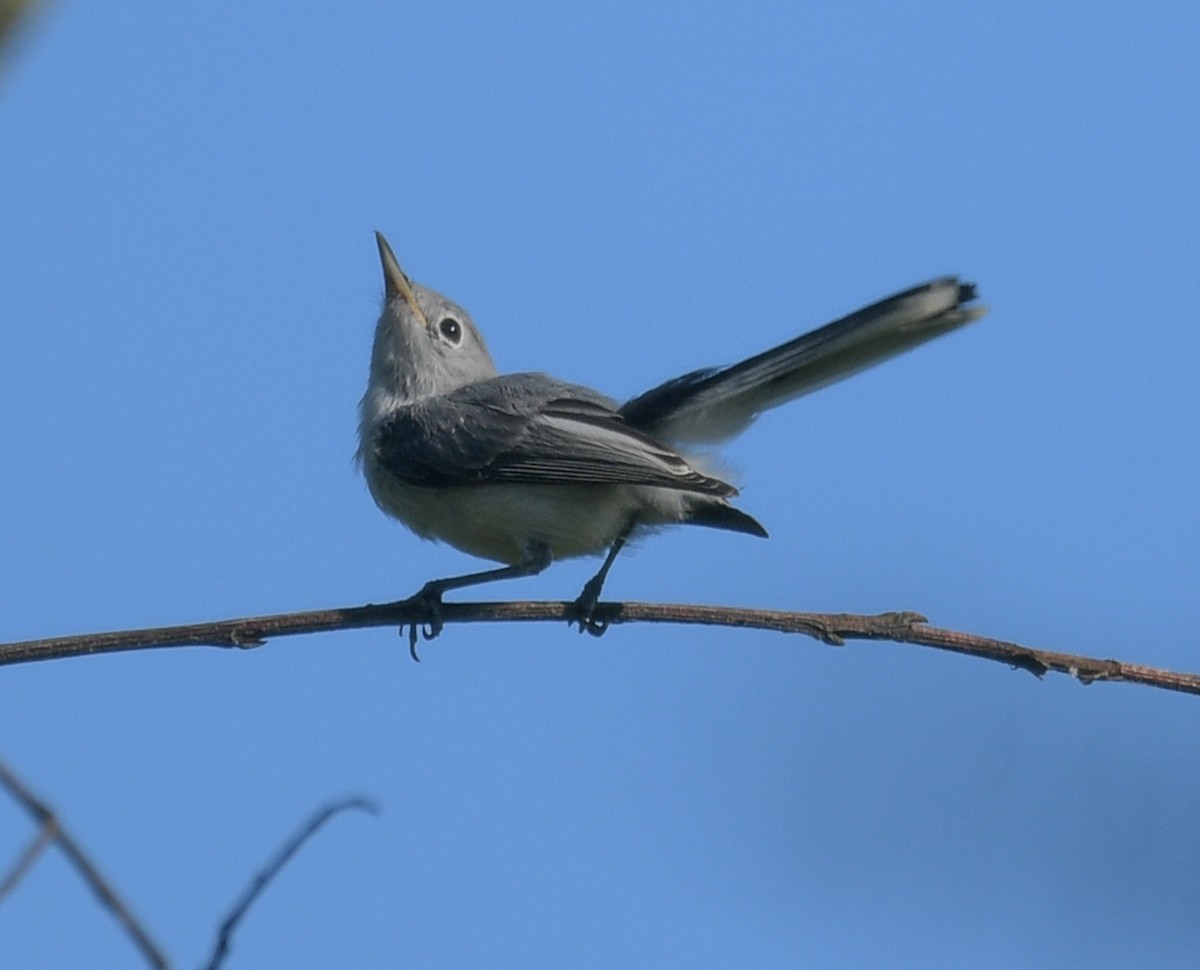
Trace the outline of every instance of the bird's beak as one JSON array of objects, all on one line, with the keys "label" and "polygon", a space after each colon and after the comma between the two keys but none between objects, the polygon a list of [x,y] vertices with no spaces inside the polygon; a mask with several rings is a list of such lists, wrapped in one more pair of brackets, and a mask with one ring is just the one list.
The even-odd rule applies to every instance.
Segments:
[{"label": "bird's beak", "polygon": [[386,298],[389,302],[397,296],[402,296],[407,305],[420,322],[428,329],[429,324],[417,300],[410,281],[401,269],[391,248],[384,236],[376,230],[375,235],[380,255],[384,277]]}]

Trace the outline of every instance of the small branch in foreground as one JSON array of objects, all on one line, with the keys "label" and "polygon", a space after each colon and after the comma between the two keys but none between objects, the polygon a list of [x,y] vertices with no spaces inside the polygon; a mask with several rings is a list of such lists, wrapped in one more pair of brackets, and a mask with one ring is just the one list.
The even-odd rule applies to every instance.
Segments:
[{"label": "small branch in foreground", "polygon": [[285,843],[276,855],[256,876],[220,926],[212,954],[204,970],[218,970],[228,953],[232,934],[252,904],[296,852],[331,818],[344,811],[355,809],[377,814],[376,806],[364,798],[350,798],[327,806],[315,813],[305,825],[290,839]]},{"label": "small branch in foreground", "polygon": [[[803,634],[833,646],[855,639],[909,643],[999,662],[1041,676],[1052,671],[1067,674],[1086,684],[1096,681],[1119,681],[1200,695],[1200,674],[1173,671],[1120,661],[1038,649],[987,637],[929,626],[921,615],[907,611],[873,615],[805,613],[693,605],[607,602],[598,604],[594,617],[608,626],[636,622],[724,626]],[[429,622],[425,606],[405,600],[384,604],[264,616],[180,626],[73,636],[0,644],[0,665],[130,650],[176,646],[257,647],[271,637],[381,626],[401,627]],[[444,603],[441,616],[445,623],[541,621],[564,622],[573,617],[572,604],[559,601]]]},{"label": "small branch in foreground", "polygon": [[[55,841],[103,906],[108,909],[129,935],[147,962],[157,970],[168,970],[168,961],[127,907],[72,837],[65,831],[53,811],[30,791],[4,764],[0,762],[0,782],[33,818],[41,833],[39,839],[50,837]],[[9,879],[19,879],[20,875],[36,855],[33,849],[38,848],[36,841],[25,854]]]},{"label": "small branch in foreground", "polygon": [[0,0],[0,43],[7,43],[11,38],[10,34],[15,34],[22,25],[22,21],[26,19],[37,5],[37,0]]}]

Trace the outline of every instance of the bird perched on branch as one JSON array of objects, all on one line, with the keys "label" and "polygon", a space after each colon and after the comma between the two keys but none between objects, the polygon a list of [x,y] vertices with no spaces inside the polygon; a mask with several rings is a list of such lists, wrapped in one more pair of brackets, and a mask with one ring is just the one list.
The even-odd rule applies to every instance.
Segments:
[{"label": "bird perched on branch", "polygon": [[[384,236],[376,234],[385,285],[384,307],[376,326],[367,389],[360,406],[358,459],[377,505],[422,538],[443,541],[467,553],[505,564],[498,568],[429,581],[414,598],[427,608],[429,638],[439,633],[442,593],[491,581],[538,574],[557,559],[607,553],[602,566],[573,603],[572,620],[598,636],[607,625],[596,613],[597,600],[615,558],[631,535],[674,524],[701,525],[766,538],[766,530],[750,515],[730,503],[738,491],[722,479],[697,468],[684,451],[689,444],[711,444],[739,434],[760,413],[856,373],[984,316],[973,285],[944,276],[889,297],[735,365],[692,371],[621,404],[594,390],[535,372],[499,375],[478,329],[462,307],[405,276]],[[416,625],[409,636],[415,657]]]}]

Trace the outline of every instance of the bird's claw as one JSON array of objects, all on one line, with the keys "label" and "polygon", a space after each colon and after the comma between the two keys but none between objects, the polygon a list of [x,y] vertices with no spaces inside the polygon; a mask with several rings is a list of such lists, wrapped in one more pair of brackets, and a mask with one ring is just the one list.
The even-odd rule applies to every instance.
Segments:
[{"label": "bird's claw", "polygon": [[420,607],[426,613],[426,618],[402,625],[400,629],[401,635],[407,625],[410,655],[414,661],[420,662],[417,650],[417,643],[422,636],[427,641],[435,639],[444,629],[444,620],[442,612],[442,594],[440,589],[428,583],[422,590],[405,601],[405,605],[415,608]]},{"label": "bird's claw", "polygon": [[609,621],[606,619],[598,618],[594,616],[585,616],[581,615],[572,619],[579,624],[579,631],[581,634],[585,632],[595,637],[603,636],[609,627]]},{"label": "bird's claw", "polygon": [[580,595],[571,605],[568,618],[568,625],[578,624],[580,634],[587,633],[596,637],[602,636],[609,629],[610,621],[609,617],[596,615],[601,585],[593,579],[586,584]]}]

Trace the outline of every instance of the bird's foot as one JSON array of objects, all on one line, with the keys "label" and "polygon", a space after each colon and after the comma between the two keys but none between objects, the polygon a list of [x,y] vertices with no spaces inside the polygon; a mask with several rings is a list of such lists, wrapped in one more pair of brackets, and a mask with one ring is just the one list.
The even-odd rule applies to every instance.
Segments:
[{"label": "bird's foot", "polygon": [[410,655],[415,662],[420,661],[417,651],[417,643],[422,635],[426,641],[435,639],[442,631],[444,627],[442,591],[438,584],[430,581],[418,593],[402,602],[404,606],[419,609],[424,613],[423,617],[401,626],[400,631],[402,636],[407,625],[408,633]]},{"label": "bird's foot", "polygon": [[586,632],[595,637],[603,636],[610,624],[610,617],[606,615],[597,615],[598,600],[603,584],[602,577],[595,577],[584,586],[580,595],[571,605],[568,612],[568,625],[578,624],[580,634]]}]

